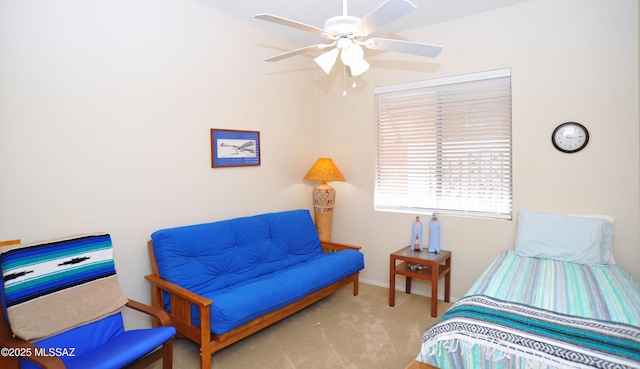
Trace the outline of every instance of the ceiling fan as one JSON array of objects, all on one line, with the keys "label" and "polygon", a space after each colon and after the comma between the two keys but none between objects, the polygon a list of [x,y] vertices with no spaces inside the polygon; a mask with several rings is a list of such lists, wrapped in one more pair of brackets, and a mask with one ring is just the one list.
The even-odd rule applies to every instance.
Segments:
[{"label": "ceiling fan", "polygon": [[343,0],[343,15],[330,18],[325,22],[323,29],[281,17],[265,13],[255,15],[254,18],[271,22],[313,33],[326,38],[329,43],[313,45],[294,50],[265,59],[265,61],[273,62],[310,51],[330,49],[314,59],[317,63],[328,75],[334,66],[339,54],[343,63],[349,70],[350,76],[357,76],[369,70],[369,64],[364,58],[363,46],[369,49],[391,51],[411,54],[428,57],[436,57],[442,50],[442,46],[415,42],[381,38],[373,38],[363,39],[381,27],[417,9],[409,0],[388,0],[362,18],[347,15],[347,0]]}]

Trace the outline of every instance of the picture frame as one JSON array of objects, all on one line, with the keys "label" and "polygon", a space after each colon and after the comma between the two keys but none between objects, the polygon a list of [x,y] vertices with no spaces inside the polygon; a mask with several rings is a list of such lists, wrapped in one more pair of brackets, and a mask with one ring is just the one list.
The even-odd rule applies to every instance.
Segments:
[{"label": "picture frame", "polygon": [[210,135],[211,137],[211,158],[212,168],[247,166],[260,166],[261,162],[260,131],[252,131],[221,129],[211,129]]}]

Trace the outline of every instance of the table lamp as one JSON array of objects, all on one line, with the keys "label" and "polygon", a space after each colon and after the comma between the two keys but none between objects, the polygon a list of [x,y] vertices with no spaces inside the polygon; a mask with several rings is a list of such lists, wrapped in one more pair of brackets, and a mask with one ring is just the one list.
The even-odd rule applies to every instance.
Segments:
[{"label": "table lamp", "polygon": [[330,241],[332,228],[332,224],[333,210],[335,202],[335,190],[327,184],[327,181],[345,181],[345,179],[331,158],[319,158],[305,176],[303,180],[317,180],[323,182],[314,188],[312,193],[314,206],[314,214],[315,224],[319,237],[321,241]]}]

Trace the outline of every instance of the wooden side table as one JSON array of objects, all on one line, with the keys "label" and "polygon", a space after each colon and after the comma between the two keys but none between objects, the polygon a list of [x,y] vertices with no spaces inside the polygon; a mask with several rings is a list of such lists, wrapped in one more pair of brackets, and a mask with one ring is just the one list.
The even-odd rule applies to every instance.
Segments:
[{"label": "wooden side table", "polygon": [[[405,292],[411,294],[411,279],[416,278],[428,281],[431,281],[431,317],[437,317],[437,302],[438,282],[444,275],[445,283],[444,301],[449,302],[450,296],[451,252],[442,250],[440,253],[429,253],[426,249],[422,251],[413,251],[410,246],[406,246],[390,255],[390,273],[389,296],[389,306],[393,307],[395,304],[395,283],[396,275],[402,275],[406,277],[406,285]],[[420,265],[412,270],[411,266]],[[398,265],[397,261],[402,261]]]}]

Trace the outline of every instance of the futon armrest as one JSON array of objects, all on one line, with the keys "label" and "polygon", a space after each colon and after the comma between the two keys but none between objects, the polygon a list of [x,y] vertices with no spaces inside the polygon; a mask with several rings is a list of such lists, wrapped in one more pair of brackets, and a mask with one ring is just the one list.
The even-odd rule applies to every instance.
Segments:
[{"label": "futon armrest", "polygon": [[347,244],[328,241],[320,241],[321,245],[325,253],[330,252],[336,252],[338,251],[351,249],[354,250],[359,250],[362,248],[359,246],[351,245]]},{"label": "futon armrest", "polygon": [[212,301],[193,292],[177,285],[171,282],[165,280],[154,274],[151,274],[144,277],[154,286],[159,289],[172,295],[176,295],[185,300],[200,307],[207,307],[211,305]]},{"label": "futon armrest", "polygon": [[144,313],[150,315],[158,320],[159,324],[162,326],[171,326],[171,321],[168,314],[163,310],[157,307],[152,306],[133,300],[129,299],[126,305],[127,307]]}]

